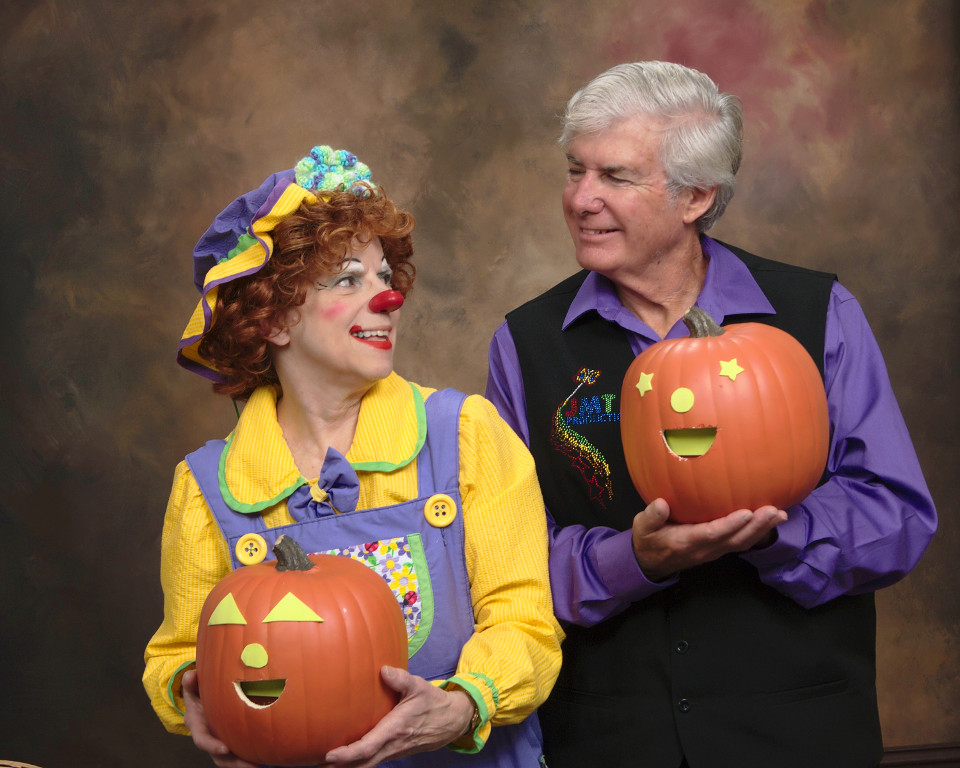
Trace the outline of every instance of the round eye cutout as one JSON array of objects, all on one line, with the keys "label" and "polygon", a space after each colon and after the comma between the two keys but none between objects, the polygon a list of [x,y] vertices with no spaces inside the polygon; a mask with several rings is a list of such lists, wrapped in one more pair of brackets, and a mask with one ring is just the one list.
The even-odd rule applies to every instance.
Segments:
[{"label": "round eye cutout", "polygon": [[262,669],[268,662],[269,658],[266,650],[263,645],[256,643],[251,643],[245,646],[241,654],[241,660],[245,666],[256,669]]},{"label": "round eye cutout", "polygon": [[372,312],[379,313],[384,313],[396,311],[404,304],[404,296],[395,290],[386,290],[377,294],[370,300],[369,307]]},{"label": "round eye cutout", "polygon": [[672,409],[678,413],[687,413],[692,409],[695,401],[694,393],[689,389],[685,387],[679,387],[671,394],[670,401]]}]

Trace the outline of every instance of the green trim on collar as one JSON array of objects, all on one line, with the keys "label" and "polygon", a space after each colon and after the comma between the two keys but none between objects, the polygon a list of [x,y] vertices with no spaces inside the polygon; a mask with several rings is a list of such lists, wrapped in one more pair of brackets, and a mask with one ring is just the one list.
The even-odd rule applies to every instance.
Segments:
[{"label": "green trim on collar", "polygon": [[380,472],[392,472],[409,464],[417,457],[422,449],[426,439],[426,421],[424,401],[422,395],[414,384],[407,382],[412,392],[413,396],[417,422],[417,440],[413,451],[410,456],[396,463],[382,461],[360,462],[349,462],[355,471]]},{"label": "green trim on collar", "polygon": [[254,514],[276,504],[293,493],[298,488],[309,481],[301,476],[292,484],[270,499],[254,503],[242,503],[234,497],[227,484],[225,474],[226,458],[233,441],[235,433],[231,432],[226,441],[219,460],[218,477],[220,489],[225,501],[231,509],[244,514]]}]

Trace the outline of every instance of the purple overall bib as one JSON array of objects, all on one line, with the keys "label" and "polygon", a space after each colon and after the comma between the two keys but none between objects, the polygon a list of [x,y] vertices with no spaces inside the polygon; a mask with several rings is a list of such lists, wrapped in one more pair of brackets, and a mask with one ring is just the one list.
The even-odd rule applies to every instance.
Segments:
[{"label": "purple overall bib", "polygon": [[[241,566],[235,547],[246,534],[255,533],[265,539],[268,558],[273,558],[272,545],[281,534],[291,535],[307,553],[329,553],[354,557],[382,574],[397,596],[407,624],[410,672],[431,681],[454,676],[462,647],[474,632],[474,620],[464,553],[464,534],[459,486],[459,415],[465,395],[450,389],[435,392],[425,400],[426,439],[417,459],[419,499],[374,509],[335,513],[328,502],[315,502],[306,483],[293,491],[287,499],[288,511],[297,522],[267,529],[259,512],[239,512],[228,506],[221,491],[219,476],[220,462],[226,443],[222,440],[211,441],[185,458],[212,513],[229,544],[234,569]],[[503,768],[538,768],[542,759],[540,726],[534,713],[520,724],[496,727],[479,754],[462,754],[445,748],[381,764],[390,768],[492,767]],[[453,521],[438,525],[432,512],[437,493],[454,502]],[[356,494],[357,476],[341,456],[341,476]]]}]

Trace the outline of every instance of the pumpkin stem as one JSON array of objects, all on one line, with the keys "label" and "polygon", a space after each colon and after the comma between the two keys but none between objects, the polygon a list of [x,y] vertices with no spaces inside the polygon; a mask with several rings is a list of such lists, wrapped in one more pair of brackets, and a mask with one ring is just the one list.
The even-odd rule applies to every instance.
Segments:
[{"label": "pumpkin stem", "polygon": [[274,544],[273,551],[277,559],[276,571],[307,571],[315,566],[295,539],[285,534],[279,537]]},{"label": "pumpkin stem", "polygon": [[719,336],[726,332],[726,329],[718,325],[709,314],[697,306],[693,306],[683,315],[683,320],[690,332],[690,336],[694,338],[703,338],[713,336]]}]

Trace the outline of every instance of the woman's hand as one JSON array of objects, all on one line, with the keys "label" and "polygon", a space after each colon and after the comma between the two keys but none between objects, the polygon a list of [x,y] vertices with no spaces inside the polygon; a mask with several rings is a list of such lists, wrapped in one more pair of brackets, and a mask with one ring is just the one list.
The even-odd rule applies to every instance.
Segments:
[{"label": "woman's hand", "polygon": [[371,768],[387,760],[443,747],[466,733],[474,713],[474,702],[463,690],[446,691],[402,669],[386,666],[381,671],[383,679],[389,687],[401,694],[401,700],[379,723],[358,741],[335,749],[328,753],[324,765],[354,768]]},{"label": "woman's hand", "polygon": [[232,754],[227,746],[216,738],[210,730],[199,695],[198,683],[196,677],[196,670],[191,669],[185,672],[182,677],[182,691],[185,704],[184,723],[190,731],[195,745],[201,750],[210,754],[213,761],[219,768],[260,768],[256,765],[241,759]]}]

